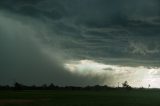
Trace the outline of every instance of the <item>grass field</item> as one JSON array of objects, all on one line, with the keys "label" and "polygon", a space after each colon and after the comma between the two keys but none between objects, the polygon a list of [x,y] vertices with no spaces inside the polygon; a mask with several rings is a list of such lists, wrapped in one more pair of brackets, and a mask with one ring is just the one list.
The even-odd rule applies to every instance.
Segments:
[{"label": "grass field", "polygon": [[0,106],[160,106],[160,91],[158,90],[119,90],[99,91],[47,91],[43,90],[41,91],[0,91]]}]

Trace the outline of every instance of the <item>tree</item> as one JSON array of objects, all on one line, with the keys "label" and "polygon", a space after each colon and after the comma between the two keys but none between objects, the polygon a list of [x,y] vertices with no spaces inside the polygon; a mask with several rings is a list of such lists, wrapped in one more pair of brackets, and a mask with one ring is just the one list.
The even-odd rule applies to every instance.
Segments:
[{"label": "tree", "polygon": [[131,88],[131,87],[126,80],[125,82],[124,80],[124,83],[122,83],[123,88]]},{"label": "tree", "polygon": [[21,90],[25,88],[25,86],[17,82],[15,82],[14,86],[15,90]]}]

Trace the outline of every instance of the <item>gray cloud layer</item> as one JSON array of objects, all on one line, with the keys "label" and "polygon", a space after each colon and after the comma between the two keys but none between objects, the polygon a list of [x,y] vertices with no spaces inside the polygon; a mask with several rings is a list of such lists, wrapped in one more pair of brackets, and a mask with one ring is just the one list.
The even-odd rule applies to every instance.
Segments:
[{"label": "gray cloud layer", "polygon": [[81,60],[85,59],[99,61],[108,64],[116,64],[134,66],[159,66],[160,61],[160,42],[159,44],[160,36],[160,4],[159,0],[93,0],[26,0],[1,0],[0,3],[1,10],[0,15],[0,50],[1,48],[0,57],[0,71],[0,83],[11,83],[14,81],[21,81],[25,83],[29,82],[34,83],[41,83],[52,82],[63,85],[67,84],[74,85],[80,85],[95,84],[103,82],[103,78],[95,77],[84,77],[70,73],[63,68],[64,63],[71,60]]}]

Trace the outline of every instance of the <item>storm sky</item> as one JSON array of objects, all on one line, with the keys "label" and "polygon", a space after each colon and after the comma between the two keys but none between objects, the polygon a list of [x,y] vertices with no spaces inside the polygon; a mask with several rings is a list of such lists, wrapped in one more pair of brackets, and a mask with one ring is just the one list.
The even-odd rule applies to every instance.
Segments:
[{"label": "storm sky", "polygon": [[0,3],[0,84],[12,84],[17,81],[21,83],[30,85],[35,84],[47,84],[52,83],[63,86],[68,85],[80,86],[100,84],[101,85],[108,84],[106,85],[114,86],[127,80],[132,87],[147,87],[149,83],[153,87],[160,87],[160,0],[1,0]]}]

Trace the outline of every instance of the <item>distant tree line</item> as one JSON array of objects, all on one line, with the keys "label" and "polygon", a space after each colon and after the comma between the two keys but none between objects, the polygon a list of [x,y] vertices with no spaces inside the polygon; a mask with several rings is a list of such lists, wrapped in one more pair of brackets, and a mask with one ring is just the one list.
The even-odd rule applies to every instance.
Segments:
[{"label": "distant tree line", "polygon": [[10,86],[8,85],[4,86],[0,86],[0,90],[102,90],[109,89],[113,89],[113,87],[110,87],[106,85],[102,86],[98,85],[92,86],[79,87],[77,86],[63,86],[65,87],[55,85],[52,83],[48,85],[46,84],[39,86],[34,85],[30,86],[24,85],[17,82],[16,83],[15,81],[14,86]]},{"label": "distant tree line", "polygon": [[4,86],[0,86],[0,90],[104,90],[119,89],[132,89],[132,88],[128,83],[126,80],[123,84],[122,82],[122,87],[119,87],[119,84],[118,87],[111,87],[106,85],[100,86],[101,85],[89,86],[82,87],[74,86],[63,86],[65,87],[55,85],[52,83],[48,85],[46,84],[39,86],[34,85],[30,86],[24,85],[20,83],[16,82],[15,81],[14,86],[10,86],[8,85]]}]

